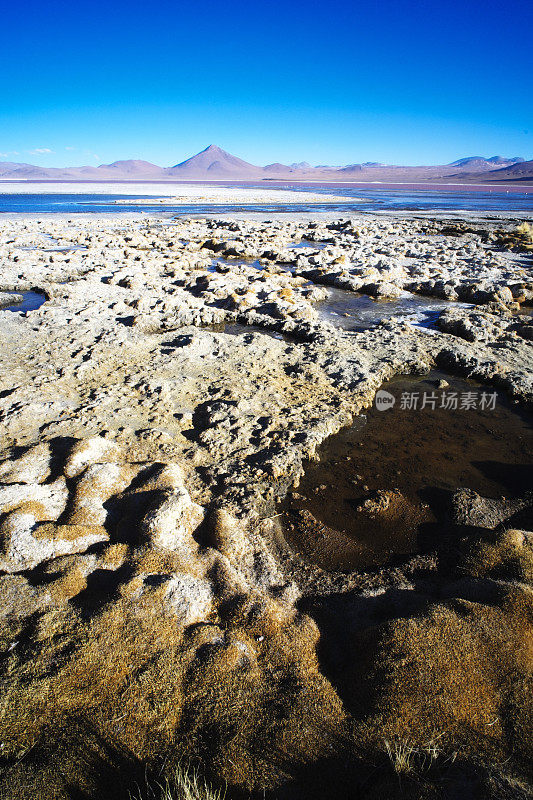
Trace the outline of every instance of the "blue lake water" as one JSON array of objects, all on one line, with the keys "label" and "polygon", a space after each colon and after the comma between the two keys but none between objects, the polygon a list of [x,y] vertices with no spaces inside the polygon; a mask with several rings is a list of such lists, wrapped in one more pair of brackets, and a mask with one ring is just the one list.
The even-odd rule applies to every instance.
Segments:
[{"label": "blue lake water", "polygon": [[[112,194],[12,194],[0,192],[0,213],[61,213],[65,214],[88,213],[129,213],[140,211],[150,214],[170,213],[179,215],[202,214],[220,214],[234,211],[281,212],[331,211],[341,213],[390,211],[499,212],[533,212],[533,190],[518,190],[515,186],[508,190],[491,188],[486,190],[425,188],[346,187],[288,184],[261,186],[255,185],[250,188],[292,188],[302,192],[332,194],[355,199],[353,203],[294,204],[216,205],[163,205],[149,202],[157,196]],[[145,200],[141,205],[112,205],[118,199],[134,199]],[[175,191],[179,194],[179,184]]]},{"label": "blue lake water", "polygon": [[0,308],[0,311],[23,312],[37,310],[46,300],[46,296],[40,292],[30,291],[23,292],[6,292],[6,294],[13,294],[15,300],[17,296],[22,296],[22,302],[15,302],[13,305]]}]

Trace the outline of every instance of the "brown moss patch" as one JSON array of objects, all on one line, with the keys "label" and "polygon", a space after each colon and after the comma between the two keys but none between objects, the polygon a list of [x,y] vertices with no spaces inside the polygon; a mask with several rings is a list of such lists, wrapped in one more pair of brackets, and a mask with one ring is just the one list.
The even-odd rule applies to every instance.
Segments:
[{"label": "brown moss patch", "polygon": [[36,521],[41,521],[50,520],[50,512],[48,507],[44,504],[38,501],[32,500],[28,500],[24,501],[18,501],[13,503],[11,507],[5,509],[5,513],[16,511],[17,514],[30,514],[34,516]]},{"label": "brown moss patch", "polygon": [[522,732],[525,718],[531,718],[533,701],[531,697],[516,711],[509,713],[509,700],[517,694],[524,698],[524,687],[531,682],[533,663],[533,594],[519,591],[512,593],[501,608],[457,600],[452,605],[435,605],[422,617],[394,621],[373,632],[374,656],[366,681],[374,700],[374,709],[361,728],[376,743],[384,739],[410,741],[422,746],[437,736],[445,743],[464,748],[473,754],[490,753],[504,758],[507,753],[509,735],[520,740],[515,749],[525,750],[529,746]]},{"label": "brown moss patch", "polygon": [[459,565],[460,569],[475,577],[483,578],[488,577],[509,580],[517,580],[529,584],[533,583],[533,535],[519,530],[508,530],[488,540],[468,541],[464,543],[462,556]]},{"label": "brown moss patch", "polygon": [[294,291],[289,287],[283,287],[279,292],[279,296],[288,302],[293,303],[295,302]]},{"label": "brown moss patch", "polygon": [[81,569],[75,568],[68,571],[57,580],[48,585],[48,590],[54,599],[60,601],[66,601],[76,596],[87,587],[87,580]]},{"label": "brown moss patch", "polygon": [[533,228],[529,223],[525,222],[517,226],[514,231],[505,231],[503,230],[495,231],[494,238],[496,245],[505,249],[509,249],[515,252],[529,252],[533,251]]},{"label": "brown moss patch", "polygon": [[106,539],[110,538],[107,532],[102,526],[87,525],[69,524],[53,525],[55,524],[45,524],[37,526],[33,533],[34,538],[41,539],[72,541],[89,536],[99,536]]},{"label": "brown moss patch", "polygon": [[[170,764],[186,752],[204,758],[221,778],[247,786],[276,785],[298,760],[311,761],[329,750],[334,737],[343,729],[345,716],[339,699],[330,684],[320,675],[312,641],[306,626],[287,624],[287,617],[275,609],[249,608],[240,625],[228,621],[224,626],[198,625],[184,632],[156,601],[141,598],[138,603],[114,602],[89,624],[72,623],[72,617],[65,615],[65,630],[58,615],[50,615],[39,636],[32,659],[21,662],[13,655],[13,668],[4,679],[5,699],[0,729],[6,756],[16,757],[27,748],[38,746],[50,728],[67,731],[73,719],[90,719],[102,741],[114,741],[143,761],[166,760]],[[81,579],[70,573],[61,583],[65,596]],[[67,653],[66,643],[75,650]]]},{"label": "brown moss patch", "polygon": [[124,543],[116,543],[107,547],[103,553],[100,560],[100,567],[107,569],[118,569],[128,558],[130,553],[130,549],[128,545]]}]

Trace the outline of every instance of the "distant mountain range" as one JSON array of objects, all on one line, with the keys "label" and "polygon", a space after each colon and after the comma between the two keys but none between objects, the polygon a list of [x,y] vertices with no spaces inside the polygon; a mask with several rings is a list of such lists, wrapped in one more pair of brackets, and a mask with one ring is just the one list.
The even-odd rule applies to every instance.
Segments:
[{"label": "distant mountain range", "polygon": [[88,166],[61,168],[46,168],[24,163],[0,162],[0,179],[19,181],[161,181],[214,180],[237,181],[289,179],[294,180],[332,182],[346,181],[365,182],[438,182],[477,183],[521,181],[533,180],[533,161],[526,161],[521,157],[507,158],[496,156],[489,158],[477,156],[463,158],[446,165],[432,166],[397,166],[374,162],[357,163],[344,166],[323,166],[313,167],[307,162],[294,163],[290,165],[275,163],[262,167],[251,164],[227,152],[215,145],[210,145],[198,154],[173,166],[164,168],[143,160],[122,160],[96,167]]}]

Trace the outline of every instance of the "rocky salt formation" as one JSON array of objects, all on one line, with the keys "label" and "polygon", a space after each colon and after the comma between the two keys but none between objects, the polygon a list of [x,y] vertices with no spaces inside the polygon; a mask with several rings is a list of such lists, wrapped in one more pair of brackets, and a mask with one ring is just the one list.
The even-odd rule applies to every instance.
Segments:
[{"label": "rocky salt formation", "polygon": [[[5,707],[2,734],[6,787],[17,796],[68,797],[61,775],[71,769],[79,791],[95,794],[94,777],[71,764],[58,737],[83,719],[103,742],[123,747],[144,765],[194,751],[222,781],[253,789],[280,786],[293,765],[328,758],[343,744],[364,760],[359,743],[383,753],[383,737],[415,737],[418,748],[434,734],[448,738],[449,746],[509,759],[506,730],[514,730],[517,775],[525,757],[526,702],[519,699],[530,669],[528,650],[532,539],[525,522],[516,528],[507,500],[489,507],[491,525],[483,515],[483,499],[457,495],[450,524],[463,529],[459,547],[446,541],[433,552],[386,570],[336,575],[304,562],[284,543],[274,505],[302,475],[304,459],[313,457],[320,443],[369,405],[379,385],[398,372],[425,372],[436,366],[504,388],[526,409],[533,401],[533,348],[530,317],[512,313],[533,298],[533,277],[529,257],[495,247],[487,224],[473,231],[432,221],[345,220],[334,223],[124,219],[56,219],[1,222],[0,291],[42,290],[48,299],[39,310],[25,313],[0,312],[0,579]],[[407,291],[471,303],[444,312],[431,332],[393,318],[362,332],[339,330],[321,320],[320,307],[329,285],[385,298]],[[50,736],[55,743],[53,776],[43,765]],[[377,692],[375,705],[365,713],[363,699],[370,690]],[[509,699],[522,710],[511,720],[506,710]],[[526,520],[531,500],[525,497],[518,510]],[[402,635],[413,661],[400,654]],[[425,641],[431,654],[419,671]],[[477,689],[465,677],[476,669]],[[390,672],[377,674],[380,658]],[[504,689],[494,690],[494,673]],[[448,641],[460,642],[447,654]]]},{"label": "rocky salt formation", "polygon": [[[205,509],[191,499],[181,467],[174,463],[156,463],[139,460],[128,461],[118,444],[101,436],[67,443],[59,438],[29,449],[3,463],[0,497],[2,552],[1,570],[8,576],[30,572],[63,556],[91,552],[99,554],[81,561],[84,579],[98,569],[117,570],[127,559],[131,575],[123,590],[138,598],[156,588],[185,626],[209,618],[218,596],[210,575],[217,574],[217,593],[228,600],[234,590],[237,594],[251,590],[250,577],[264,587],[283,588],[281,576],[259,540],[255,549],[245,536],[242,525],[227,511],[213,512],[207,521]],[[156,554],[174,564],[174,572],[168,574],[163,570],[145,571],[146,564]],[[204,522],[214,546],[202,546],[193,536]],[[62,586],[70,571],[79,569],[77,560],[56,561],[66,567],[66,573],[60,568],[58,580]],[[53,604],[71,598],[55,596],[47,583],[44,594]],[[287,587],[287,593],[293,597],[295,589]]]}]

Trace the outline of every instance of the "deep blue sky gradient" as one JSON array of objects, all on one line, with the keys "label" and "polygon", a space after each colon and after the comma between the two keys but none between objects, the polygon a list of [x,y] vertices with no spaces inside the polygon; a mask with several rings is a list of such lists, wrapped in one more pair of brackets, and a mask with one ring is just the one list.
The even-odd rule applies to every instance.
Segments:
[{"label": "deep blue sky gradient", "polygon": [[138,0],[47,2],[4,3],[0,21],[3,32],[0,50],[0,158],[52,166],[96,164],[122,158],[142,158],[166,166],[180,161],[213,142],[253,163],[305,160],[315,163],[342,164],[366,161],[413,164],[448,162],[465,155],[518,155],[533,159],[533,44],[533,3],[529,0],[464,0],[349,3],[338,0],[272,0],[268,2],[142,2]]}]

